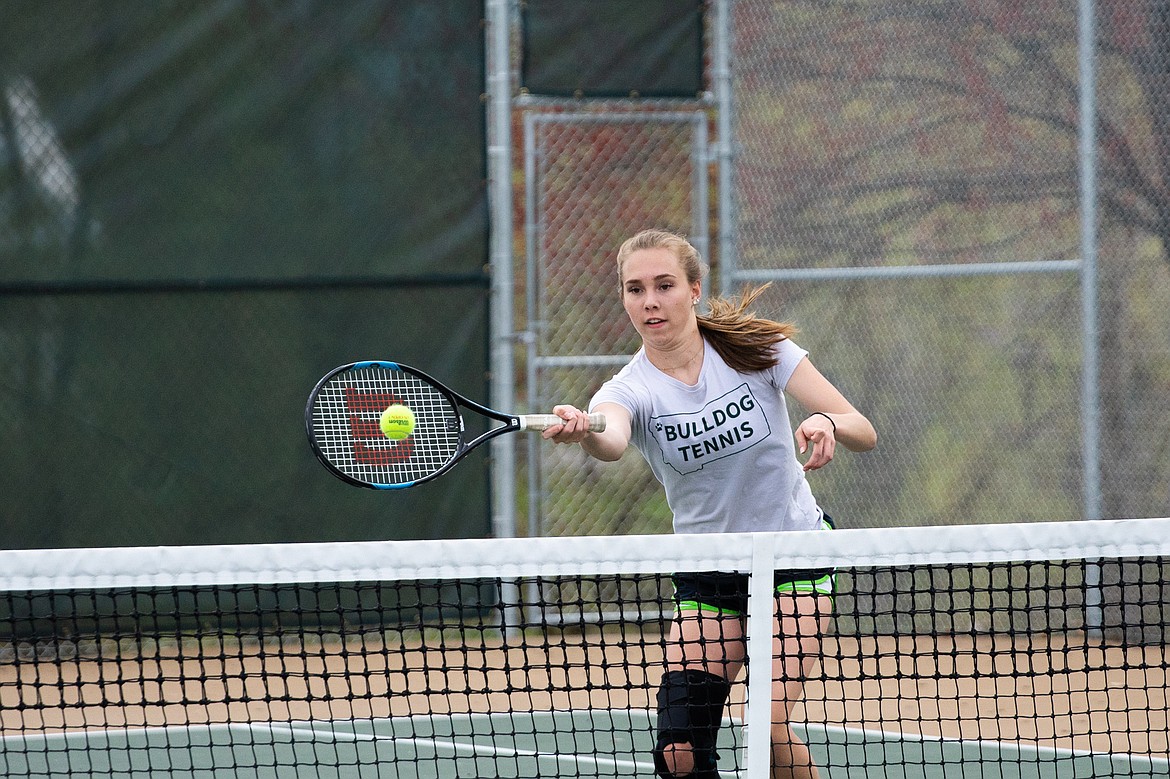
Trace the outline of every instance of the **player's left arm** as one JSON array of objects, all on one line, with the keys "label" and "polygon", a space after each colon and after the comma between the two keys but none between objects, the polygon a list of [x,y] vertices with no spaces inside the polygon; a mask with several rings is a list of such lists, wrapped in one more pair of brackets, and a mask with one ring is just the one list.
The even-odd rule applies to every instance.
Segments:
[{"label": "player's left arm", "polygon": [[818,469],[832,460],[837,442],[854,452],[868,451],[876,446],[877,434],[871,422],[851,404],[839,390],[805,357],[799,363],[786,384],[785,393],[797,401],[809,415],[800,422],[794,434],[799,453],[804,454],[811,446],[812,451],[804,466],[805,471]]}]

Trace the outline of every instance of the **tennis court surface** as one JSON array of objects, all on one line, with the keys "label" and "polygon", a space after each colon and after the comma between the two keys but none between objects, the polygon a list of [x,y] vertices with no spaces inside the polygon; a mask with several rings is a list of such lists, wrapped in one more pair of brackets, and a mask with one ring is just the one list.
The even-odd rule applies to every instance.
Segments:
[{"label": "tennis court surface", "polygon": [[[671,570],[753,571],[750,612],[770,615],[772,568],[838,567],[833,619],[793,717],[824,777],[934,777],[959,778],[1170,777],[1166,634],[1170,519],[1141,520],[783,534],[439,541],[0,552],[0,775],[8,777],[552,777],[653,776],[654,700],[666,650]],[[751,733],[766,733],[768,678],[747,673],[735,683],[718,747],[723,776],[767,777],[768,744]],[[747,618],[749,670],[770,663],[770,625]]]},{"label": "tennis court surface", "polygon": [[[654,777],[649,755],[654,714],[648,711],[538,712],[521,715],[466,715],[336,723],[320,722],[263,723],[146,729],[133,732],[59,734],[13,742],[6,737],[3,750],[7,771],[30,776],[181,776],[204,779],[234,774],[255,777],[356,777],[370,775],[370,766],[394,767],[391,775],[411,779],[449,779],[453,777]],[[1129,756],[1081,754],[1013,745],[956,740],[909,738],[899,735],[821,728],[801,729],[819,765],[834,766],[831,776],[899,779],[913,777],[995,777],[1000,778],[1170,776],[1168,760]],[[724,729],[723,751],[738,749],[738,720]],[[725,770],[726,776],[742,776],[742,770]]]}]

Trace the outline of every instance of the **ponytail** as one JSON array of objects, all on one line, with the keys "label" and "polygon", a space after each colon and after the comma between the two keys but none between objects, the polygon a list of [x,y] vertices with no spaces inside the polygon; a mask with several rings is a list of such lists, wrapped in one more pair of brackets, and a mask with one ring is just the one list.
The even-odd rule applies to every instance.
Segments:
[{"label": "ponytail", "polygon": [[738,372],[758,372],[775,366],[778,362],[775,352],[775,346],[798,331],[792,323],[782,323],[758,317],[749,310],[753,302],[769,287],[771,283],[744,290],[738,298],[714,298],[709,300],[709,314],[698,316],[699,331],[727,364]]}]

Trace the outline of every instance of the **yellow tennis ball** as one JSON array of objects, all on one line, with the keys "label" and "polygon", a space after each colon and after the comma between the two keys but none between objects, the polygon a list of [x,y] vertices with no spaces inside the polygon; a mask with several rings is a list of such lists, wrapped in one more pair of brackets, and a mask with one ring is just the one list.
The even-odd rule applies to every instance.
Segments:
[{"label": "yellow tennis ball", "polygon": [[415,416],[409,407],[399,404],[393,404],[382,413],[380,419],[380,430],[389,440],[403,440],[413,433],[415,426]]}]

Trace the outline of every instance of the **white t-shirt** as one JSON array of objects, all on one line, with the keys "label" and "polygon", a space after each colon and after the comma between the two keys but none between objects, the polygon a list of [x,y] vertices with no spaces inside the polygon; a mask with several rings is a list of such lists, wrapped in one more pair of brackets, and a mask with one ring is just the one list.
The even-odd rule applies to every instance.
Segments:
[{"label": "white t-shirt", "polygon": [[673,515],[675,533],[696,533],[807,530],[819,527],[821,514],[798,459],[783,391],[797,365],[808,353],[787,339],[776,345],[778,365],[758,373],[740,373],[730,368],[707,342],[698,384],[691,387],[656,369],[641,349],[622,370],[603,385],[589,402],[591,409],[602,403],[613,402],[629,410],[632,418],[632,443],[642,454],[664,488]]}]

